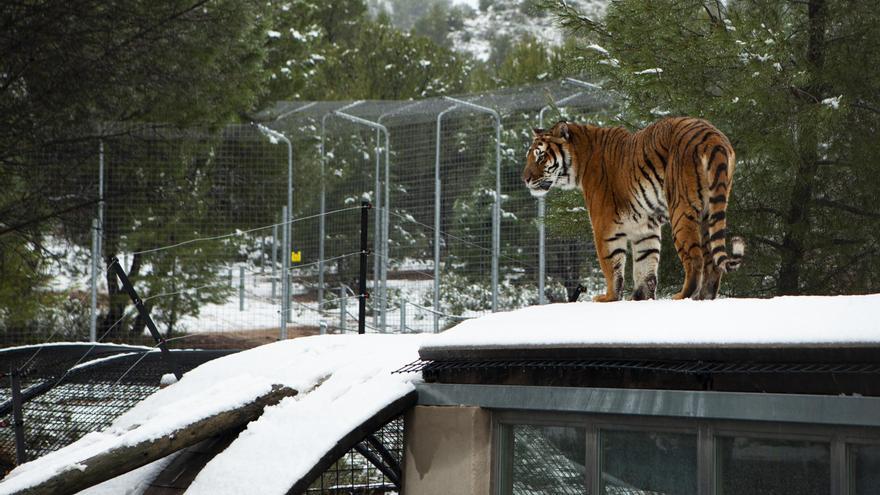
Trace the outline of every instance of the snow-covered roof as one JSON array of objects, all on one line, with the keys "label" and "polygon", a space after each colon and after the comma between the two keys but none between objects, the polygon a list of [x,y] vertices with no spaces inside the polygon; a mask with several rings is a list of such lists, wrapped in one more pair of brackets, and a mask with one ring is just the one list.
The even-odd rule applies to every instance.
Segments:
[{"label": "snow-covered roof", "polygon": [[610,303],[572,303],[535,306],[509,312],[497,313],[465,322],[424,343],[420,351],[422,358],[433,353],[451,350],[626,347],[802,347],[834,345],[847,346],[877,346],[880,342],[880,294],[859,296],[815,296],[781,297],[769,299],[723,299],[711,301],[625,301]]}]

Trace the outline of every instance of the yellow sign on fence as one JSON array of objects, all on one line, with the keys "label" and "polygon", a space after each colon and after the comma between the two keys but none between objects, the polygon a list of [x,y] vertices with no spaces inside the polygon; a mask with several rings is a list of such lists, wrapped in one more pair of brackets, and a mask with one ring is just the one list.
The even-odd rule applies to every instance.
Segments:
[{"label": "yellow sign on fence", "polygon": [[291,262],[296,263],[298,263],[302,261],[302,255],[301,251],[292,251],[291,254]]}]

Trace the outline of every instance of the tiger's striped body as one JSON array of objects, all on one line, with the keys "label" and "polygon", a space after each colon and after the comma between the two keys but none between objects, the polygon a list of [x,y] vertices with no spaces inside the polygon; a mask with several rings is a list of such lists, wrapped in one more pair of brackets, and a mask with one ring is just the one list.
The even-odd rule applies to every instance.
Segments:
[{"label": "tiger's striped body", "polygon": [[674,244],[685,271],[685,280],[681,290],[673,298],[713,299],[717,296],[722,274],[737,269],[742,261],[744,245],[740,239],[734,237],[730,255],[725,251],[726,211],[735,165],[735,153],[727,137],[705,120],[679,117],[660,120],[633,134],[623,128],[606,128],[562,122],[547,131],[536,129],[523,177],[533,195],[540,196],[552,187],[579,188],[583,193],[592,224],[596,249],[607,286],[606,294],[594,299],[598,301],[614,301],[622,298],[625,263],[628,245],[632,245],[634,273],[633,299],[650,299],[655,297],[661,241],[661,225],[671,223]]}]

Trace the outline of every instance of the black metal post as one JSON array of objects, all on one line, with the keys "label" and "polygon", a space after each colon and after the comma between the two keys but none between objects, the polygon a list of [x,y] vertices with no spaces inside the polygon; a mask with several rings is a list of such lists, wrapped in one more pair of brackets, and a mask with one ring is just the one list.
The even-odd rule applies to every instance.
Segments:
[{"label": "black metal post", "polygon": [[367,292],[366,285],[367,258],[368,252],[368,210],[372,208],[369,202],[362,201],[361,220],[360,259],[359,272],[359,295],[358,324],[358,334],[365,334],[366,306],[366,299],[369,297]]},{"label": "black metal post", "polygon": [[27,462],[24,437],[24,424],[22,408],[22,399],[21,390],[20,371],[16,369],[12,369],[10,374],[11,376],[12,398],[13,417],[16,454],[16,464],[20,465]]},{"label": "black metal post", "polygon": [[148,311],[141,300],[120,264],[118,258],[114,257],[110,259],[110,267],[119,279],[139,313],[140,317],[144,319],[146,325],[161,351],[163,356],[177,379],[181,379],[182,375],[173,362],[166,344],[166,340],[160,334]]}]

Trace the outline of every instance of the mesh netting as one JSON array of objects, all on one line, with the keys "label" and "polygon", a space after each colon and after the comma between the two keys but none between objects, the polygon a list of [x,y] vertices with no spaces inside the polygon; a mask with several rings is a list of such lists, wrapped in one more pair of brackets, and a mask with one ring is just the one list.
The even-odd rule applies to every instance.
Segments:
[{"label": "mesh netting", "polygon": [[[333,466],[322,474],[305,492],[312,494],[373,494],[396,493],[400,492],[399,470],[403,463],[403,418],[399,417],[392,420],[374,433],[375,443],[365,439],[335,462]],[[391,463],[379,462],[386,469],[390,469],[397,479],[388,476],[373,463],[367,457],[382,461],[385,456],[389,456]]]},{"label": "mesh netting", "polygon": [[[175,370],[185,372],[203,363],[232,351],[212,351],[176,350],[167,358],[151,348],[124,346],[91,346],[87,344],[66,344],[62,345],[33,346],[0,352],[0,370],[21,369],[25,447],[28,460],[54,451],[75,441],[87,433],[104,429],[116,418],[159,388],[161,377]],[[0,406],[0,420],[4,426],[0,431],[0,460],[7,470],[15,464],[15,447],[11,400],[11,387],[9,376],[5,376],[0,386],[3,402]]]}]

